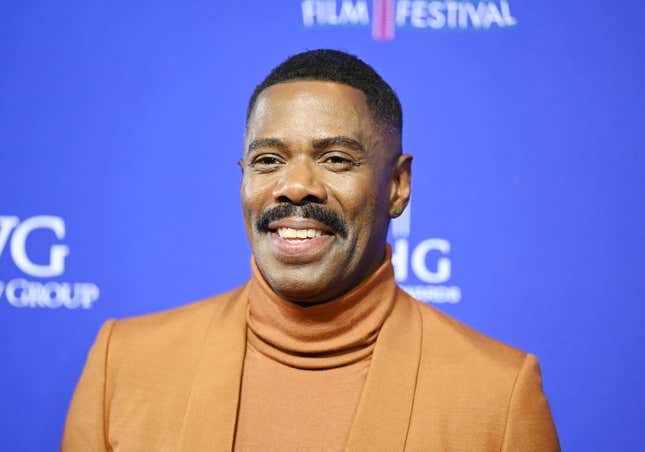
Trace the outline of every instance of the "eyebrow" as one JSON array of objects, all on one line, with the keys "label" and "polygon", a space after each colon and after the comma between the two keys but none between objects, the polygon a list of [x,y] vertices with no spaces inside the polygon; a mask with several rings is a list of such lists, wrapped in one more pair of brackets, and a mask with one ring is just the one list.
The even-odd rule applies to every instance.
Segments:
[{"label": "eyebrow", "polygon": [[264,148],[276,148],[280,150],[285,150],[289,147],[282,140],[275,138],[264,138],[260,139],[256,139],[252,141],[249,145],[247,150],[247,154],[259,149]]},{"label": "eyebrow", "polygon": [[358,151],[365,152],[365,148],[358,140],[351,138],[343,136],[336,136],[332,137],[313,140],[313,148],[316,150],[322,150],[330,147],[337,146],[344,146]]},{"label": "eyebrow", "polygon": [[[344,136],[332,136],[334,137],[329,137],[313,140],[312,145],[313,148],[318,151],[326,149],[335,146],[344,146],[358,151],[365,152],[365,148],[358,140]],[[287,144],[282,140],[275,138],[260,138],[252,141],[247,148],[247,154],[248,154],[262,148],[275,148],[283,151],[288,149]]]}]

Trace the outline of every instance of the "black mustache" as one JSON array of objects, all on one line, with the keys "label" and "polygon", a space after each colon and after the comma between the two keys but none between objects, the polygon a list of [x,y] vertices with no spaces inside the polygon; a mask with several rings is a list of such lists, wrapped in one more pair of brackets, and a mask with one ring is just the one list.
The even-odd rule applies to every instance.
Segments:
[{"label": "black mustache", "polygon": [[270,232],[269,225],[271,222],[290,217],[301,217],[315,220],[329,227],[333,233],[338,235],[343,238],[347,238],[347,229],[345,223],[338,214],[317,204],[309,203],[301,205],[297,205],[285,203],[265,210],[260,216],[256,222],[256,229],[260,232],[266,233]]}]

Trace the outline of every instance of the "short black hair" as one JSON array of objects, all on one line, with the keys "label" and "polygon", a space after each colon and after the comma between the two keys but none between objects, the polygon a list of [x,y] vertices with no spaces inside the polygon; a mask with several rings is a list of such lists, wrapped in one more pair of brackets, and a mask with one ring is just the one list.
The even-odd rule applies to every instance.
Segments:
[{"label": "short black hair", "polygon": [[388,129],[392,129],[400,135],[402,131],[402,108],[397,95],[393,90],[372,67],[357,57],[341,51],[330,49],[319,49],[299,53],[290,57],[272,70],[268,75],[254,90],[249,101],[246,118],[247,124],[258,97],[263,90],[273,85],[291,81],[306,80],[329,81],[345,84],[360,90],[366,95],[368,107],[375,121]]}]

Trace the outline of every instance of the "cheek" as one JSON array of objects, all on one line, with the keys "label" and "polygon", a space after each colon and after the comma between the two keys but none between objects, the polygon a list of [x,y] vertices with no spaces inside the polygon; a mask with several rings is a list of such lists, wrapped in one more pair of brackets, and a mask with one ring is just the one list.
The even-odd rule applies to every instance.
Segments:
[{"label": "cheek", "polygon": [[251,204],[252,198],[250,194],[248,183],[243,180],[240,189],[240,197],[243,214],[245,218],[248,218],[251,211]]},{"label": "cheek", "polygon": [[240,192],[241,203],[245,217],[250,217],[254,215],[259,215],[265,203],[265,199],[268,193],[270,197],[271,189],[267,181],[261,181],[256,177],[245,176],[242,181]]},{"label": "cheek", "polygon": [[334,190],[336,198],[341,206],[344,216],[347,220],[368,226],[371,221],[372,215],[378,203],[378,195],[375,187],[376,181],[367,174],[366,176],[349,179],[335,185]]},{"label": "cheek", "polygon": [[363,178],[346,187],[346,192],[338,194],[342,199],[343,208],[348,222],[353,222],[357,230],[360,235],[367,235],[366,240],[373,238],[374,234],[379,235],[387,222],[389,211],[389,190],[388,179],[382,174],[375,174],[376,172],[367,175]]},{"label": "cheek", "polygon": [[240,197],[243,209],[246,212],[249,208],[249,206],[252,200],[252,190],[249,186],[248,182],[243,181],[240,188]]}]

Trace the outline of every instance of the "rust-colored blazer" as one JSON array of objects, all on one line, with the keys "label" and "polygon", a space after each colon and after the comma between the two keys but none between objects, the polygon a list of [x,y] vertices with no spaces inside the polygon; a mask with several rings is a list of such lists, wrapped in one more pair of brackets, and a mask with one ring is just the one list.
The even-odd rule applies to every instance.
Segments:
[{"label": "rust-colored blazer", "polygon": [[[367,378],[351,430],[346,451],[380,451],[547,452],[560,450],[548,403],[541,389],[541,376],[536,358],[486,337],[399,291],[394,309],[380,332]],[[62,446],[64,452],[118,451],[137,452],[160,451],[228,451],[232,450],[245,349],[247,296],[245,286],[232,292],[166,312],[118,321],[110,320],[103,325],[92,348],[69,410]]]}]

